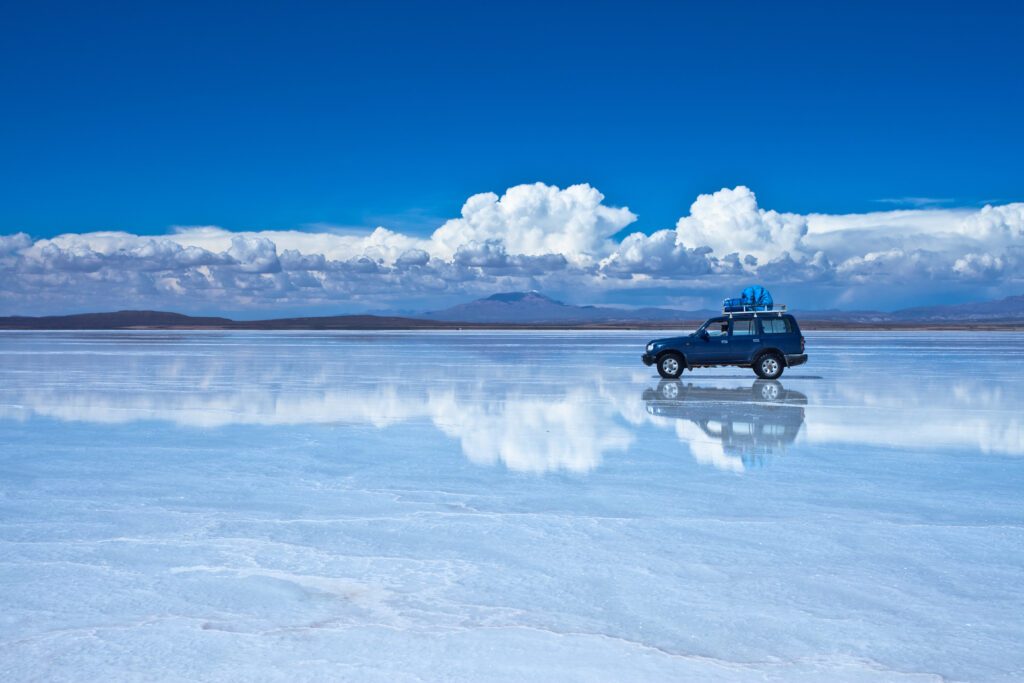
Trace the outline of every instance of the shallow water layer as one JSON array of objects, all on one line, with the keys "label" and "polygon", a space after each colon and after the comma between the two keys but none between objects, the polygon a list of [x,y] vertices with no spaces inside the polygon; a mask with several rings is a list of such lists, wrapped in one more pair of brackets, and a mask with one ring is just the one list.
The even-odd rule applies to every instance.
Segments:
[{"label": "shallow water layer", "polygon": [[705,681],[1010,681],[1024,677],[1024,336],[1010,333],[821,333],[808,335],[809,362],[773,382],[757,381],[749,370],[707,368],[664,383],[638,360],[650,332],[251,333],[0,333],[0,678],[4,680]]}]

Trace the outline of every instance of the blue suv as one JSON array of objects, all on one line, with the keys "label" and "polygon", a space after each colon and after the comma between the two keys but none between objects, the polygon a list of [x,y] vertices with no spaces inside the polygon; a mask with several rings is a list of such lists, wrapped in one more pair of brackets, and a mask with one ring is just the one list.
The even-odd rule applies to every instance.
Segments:
[{"label": "blue suv", "polygon": [[729,312],[706,321],[694,333],[684,336],[653,340],[647,344],[642,360],[646,366],[655,365],[662,378],[677,379],[684,370],[698,367],[731,366],[752,368],[759,377],[765,379],[776,379],[782,375],[784,368],[806,363],[805,340],[794,317],[781,311]]}]

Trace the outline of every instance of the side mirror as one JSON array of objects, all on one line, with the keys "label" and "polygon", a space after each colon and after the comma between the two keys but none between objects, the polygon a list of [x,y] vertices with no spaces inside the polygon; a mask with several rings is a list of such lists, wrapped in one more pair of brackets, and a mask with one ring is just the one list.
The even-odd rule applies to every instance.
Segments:
[{"label": "side mirror", "polygon": [[711,337],[707,331],[708,330],[702,330],[700,334],[700,338],[706,341]]}]

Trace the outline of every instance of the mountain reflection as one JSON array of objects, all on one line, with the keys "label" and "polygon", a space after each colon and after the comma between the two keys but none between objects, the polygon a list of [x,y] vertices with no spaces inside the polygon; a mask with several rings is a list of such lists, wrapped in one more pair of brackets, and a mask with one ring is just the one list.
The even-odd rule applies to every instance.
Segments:
[{"label": "mountain reflection", "polygon": [[759,380],[751,386],[723,388],[696,385],[675,380],[661,382],[656,388],[643,391],[647,412],[655,418],[684,421],[674,425],[680,440],[686,442],[697,461],[721,469],[740,472],[753,465],[760,464],[766,456],[785,451],[786,447],[794,442],[804,422],[807,397],[802,393],[784,388],[780,382]]}]

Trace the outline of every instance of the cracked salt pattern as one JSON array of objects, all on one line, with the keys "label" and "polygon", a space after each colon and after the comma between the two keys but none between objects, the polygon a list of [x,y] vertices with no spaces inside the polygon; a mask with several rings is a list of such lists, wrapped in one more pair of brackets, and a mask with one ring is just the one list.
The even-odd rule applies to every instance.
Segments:
[{"label": "cracked salt pattern", "polygon": [[651,332],[273,333],[149,332],[0,333],[0,678],[6,680],[700,681],[1010,681],[1024,679],[1024,457],[1024,336],[1010,333],[820,333],[808,335],[809,364],[786,372],[780,382],[757,382],[748,370],[703,370],[663,383],[638,361]]}]

